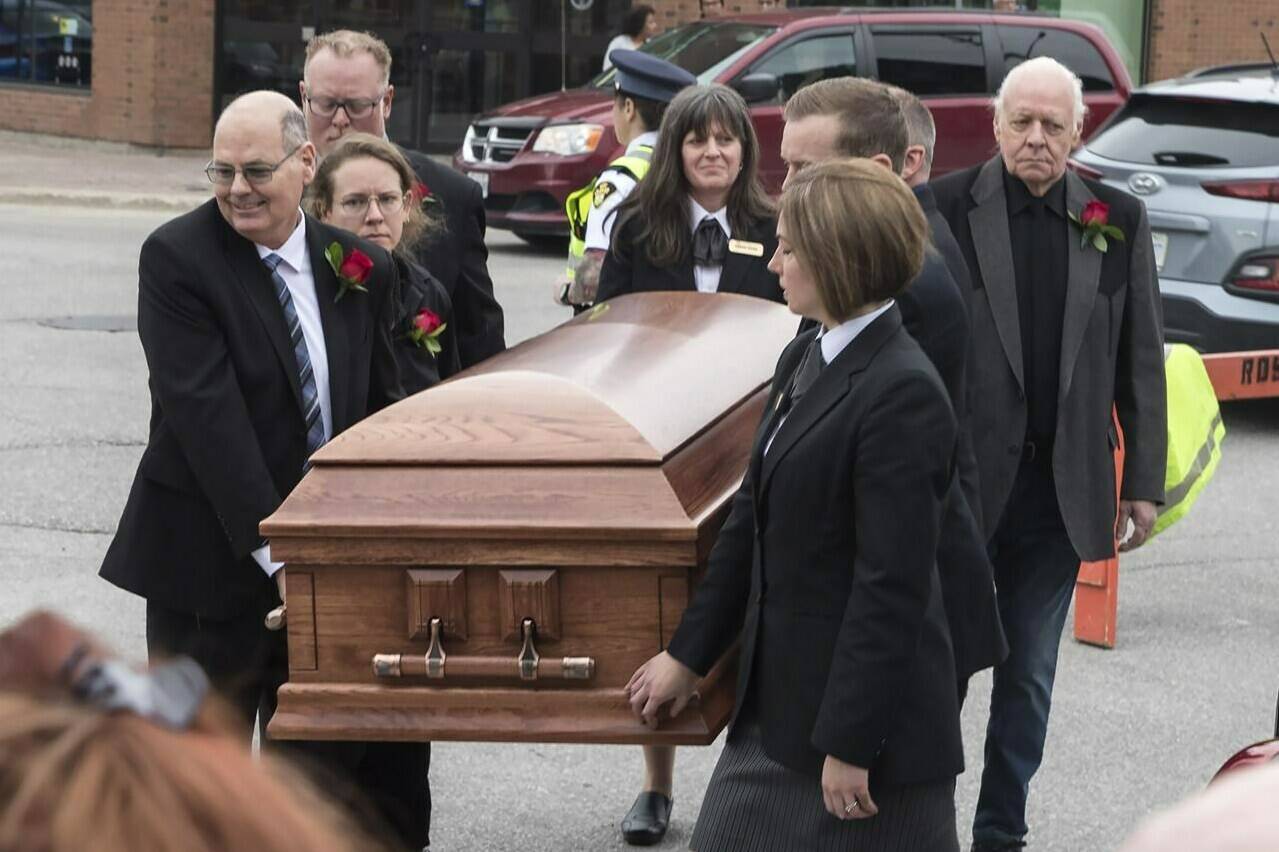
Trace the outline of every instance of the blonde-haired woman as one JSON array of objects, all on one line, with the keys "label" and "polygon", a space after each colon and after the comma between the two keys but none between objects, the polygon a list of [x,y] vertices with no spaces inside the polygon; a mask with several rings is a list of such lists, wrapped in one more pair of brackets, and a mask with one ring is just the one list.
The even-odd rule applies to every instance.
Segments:
[{"label": "blonde-haired woman", "polygon": [[963,761],[952,659],[935,562],[940,512],[952,478],[957,426],[944,385],[922,350],[904,330],[893,298],[917,275],[923,260],[928,225],[916,200],[899,178],[869,160],[838,160],[807,168],[783,193],[773,262],[790,310],[817,321],[820,327],[798,337],[781,356],[746,477],[710,558],[710,567],[667,650],[641,666],[628,685],[633,710],[649,725],[669,700],[673,716],[685,707],[699,678],[741,636],[740,676],[735,721],[706,795],[691,844],[697,850],[809,849],[816,850],[957,850],[953,789]]},{"label": "blonde-haired woman", "polygon": [[441,283],[413,259],[420,245],[428,245],[444,230],[443,217],[432,210],[430,196],[422,191],[407,160],[392,143],[370,134],[356,133],[345,136],[321,162],[306,198],[311,214],[325,223],[347,230],[391,251],[399,273],[400,290],[396,297],[395,352],[405,392],[411,395],[455,374],[460,368],[460,357],[454,333],[450,327],[453,311],[451,299]]}]

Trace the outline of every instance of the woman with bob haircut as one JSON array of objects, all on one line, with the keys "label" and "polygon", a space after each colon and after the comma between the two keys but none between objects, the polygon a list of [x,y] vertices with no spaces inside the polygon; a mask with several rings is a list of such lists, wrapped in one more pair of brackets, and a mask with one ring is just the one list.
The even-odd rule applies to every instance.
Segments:
[{"label": "woman with bob haircut", "polygon": [[675,290],[738,293],[782,302],[778,279],[766,266],[776,246],[774,207],[758,181],[759,146],[746,104],[739,94],[722,84],[689,86],[673,99],[662,121],[648,176],[618,209],[611,247],[601,269],[597,303],[629,292]]},{"label": "woman with bob haircut", "polygon": [[435,202],[420,188],[410,164],[392,143],[370,134],[356,133],[345,136],[321,162],[305,199],[310,213],[325,223],[347,230],[390,251],[398,270],[399,288],[393,337],[404,390],[409,395],[430,387],[460,371],[460,354],[451,328],[452,302],[442,283],[414,260],[416,250],[441,235],[445,228],[443,216],[430,208]]},{"label": "woman with bob haircut", "polygon": [[774,849],[956,851],[954,780],[963,765],[952,651],[941,601],[936,559],[940,513],[953,476],[957,429],[946,389],[928,358],[904,329],[894,299],[919,272],[929,231],[921,208],[900,178],[868,159],[832,161],[804,169],[782,195],[777,251],[772,260],[791,311],[817,321],[819,327],[797,337],[782,353],[744,481],[709,559],[709,568],[667,649],[639,667],[627,687],[633,712],[650,727],[667,701],[674,717],[686,706],[700,678],[740,636],[739,680],[734,720],[705,798],[690,846],[700,851]]}]

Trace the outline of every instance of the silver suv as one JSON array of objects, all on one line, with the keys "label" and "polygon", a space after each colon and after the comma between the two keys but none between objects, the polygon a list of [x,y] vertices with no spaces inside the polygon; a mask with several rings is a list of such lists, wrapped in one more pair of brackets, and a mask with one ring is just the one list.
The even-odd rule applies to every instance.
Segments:
[{"label": "silver suv", "polygon": [[1149,213],[1164,310],[1164,323],[1168,342],[1186,342],[1205,353],[1279,348],[1279,69],[1265,64],[1210,68],[1136,89],[1127,103],[1075,154],[1072,165],[1079,173],[1134,194],[1145,202]]}]

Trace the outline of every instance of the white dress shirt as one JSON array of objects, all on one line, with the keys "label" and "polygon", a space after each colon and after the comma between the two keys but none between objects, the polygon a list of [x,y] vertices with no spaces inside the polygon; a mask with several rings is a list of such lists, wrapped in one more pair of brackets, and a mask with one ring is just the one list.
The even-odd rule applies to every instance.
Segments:
[{"label": "white dress shirt", "polygon": [[[626,199],[637,184],[635,178],[625,172],[609,167],[601,172],[596,185],[608,182],[614,189],[597,205],[593,200],[587,216],[585,243],[585,250],[595,249],[605,251],[610,249],[611,231],[616,219],[616,208]],[[640,146],[655,147],[659,134],[654,131],[641,134],[628,144],[625,155],[634,155]]]},{"label": "white dress shirt", "polygon": [[[713,213],[706,210],[696,201],[689,196],[689,213],[692,231],[694,235],[699,225],[707,216],[711,216],[719,223],[727,238],[732,239],[732,233],[725,207]],[[694,275],[696,288],[699,292],[710,293],[717,292],[723,265],[705,266],[694,262]]]},{"label": "white dress shirt", "polygon": [[[300,324],[310,359],[320,407],[325,441],[332,437],[333,427],[327,354],[313,272],[306,241],[306,219],[299,210],[299,223],[284,244],[277,250],[255,243],[259,257],[264,259],[271,254],[277,254],[283,260],[276,268],[289,290]],[[269,544],[253,551],[253,557],[270,577],[283,563],[271,562]]]},{"label": "white dress shirt", "polygon": [[[831,329],[823,329],[817,332],[824,364],[828,365],[867,327],[895,303],[891,299],[869,313],[855,317]],[[779,420],[765,447],[765,456],[789,414],[789,410]]]}]

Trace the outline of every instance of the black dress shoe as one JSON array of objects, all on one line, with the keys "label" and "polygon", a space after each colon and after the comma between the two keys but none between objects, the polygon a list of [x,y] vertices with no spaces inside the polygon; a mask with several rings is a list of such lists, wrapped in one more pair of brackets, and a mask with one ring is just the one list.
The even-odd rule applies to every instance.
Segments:
[{"label": "black dress shoe", "polygon": [[974,842],[969,852],[1021,852],[1025,847],[1024,841],[985,841],[983,842]]},{"label": "black dress shoe", "polygon": [[663,839],[668,827],[673,801],[670,797],[656,791],[645,791],[640,794],[623,820],[621,826],[623,838],[629,845],[644,846],[655,845]]}]

